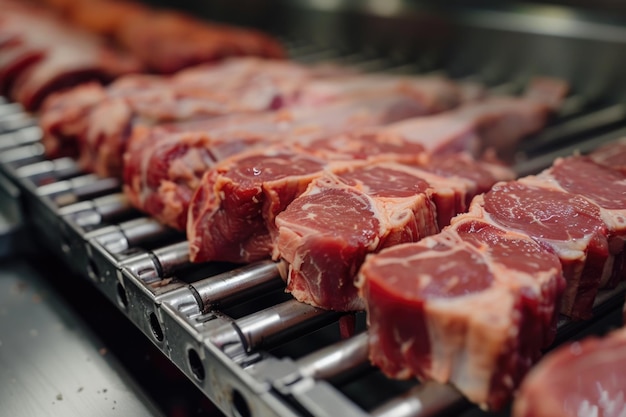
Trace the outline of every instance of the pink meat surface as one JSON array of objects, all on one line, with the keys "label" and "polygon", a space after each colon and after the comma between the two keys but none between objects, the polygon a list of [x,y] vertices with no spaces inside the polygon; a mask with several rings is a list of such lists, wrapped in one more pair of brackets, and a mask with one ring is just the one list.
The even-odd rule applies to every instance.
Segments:
[{"label": "pink meat surface", "polygon": [[[125,159],[125,191],[133,205],[165,223],[185,229],[189,199],[176,199],[177,216],[171,217],[172,210],[168,209],[174,187],[181,186],[187,189],[175,194],[179,196],[186,196],[194,191],[204,172],[217,162],[237,153],[257,147],[298,142],[305,143],[360,127],[382,124],[410,116],[421,110],[412,99],[405,96],[390,95],[386,96],[374,96],[365,100],[343,101],[320,109],[310,108],[297,108],[262,114],[226,116],[199,122],[191,122],[148,129],[135,129]],[[182,167],[181,162],[189,152],[209,155],[198,160],[206,161],[202,169],[194,170],[193,180],[181,182],[170,178],[171,167]],[[168,184],[167,193],[163,191],[162,184]]]},{"label": "pink meat surface", "polygon": [[68,91],[59,93],[53,94],[45,101],[40,113],[39,124],[43,133],[42,142],[45,148],[46,154],[49,158],[57,158],[63,156],[76,156],[78,152],[78,139],[84,135],[87,128],[86,116],[91,108],[107,96],[104,87],[98,83],[85,83]]},{"label": "pink meat surface", "polygon": [[287,289],[300,301],[328,309],[347,310],[363,308],[353,282],[366,254],[377,252],[386,247],[408,242],[414,242],[439,230],[440,225],[447,225],[455,215],[466,210],[467,197],[475,191],[475,183],[459,177],[446,178],[412,167],[391,162],[383,163],[375,162],[353,166],[349,169],[333,169],[334,173],[325,172],[323,176],[312,182],[308,189],[275,218],[277,233],[275,239],[274,258],[281,260],[284,268],[283,275],[287,282]]},{"label": "pink meat surface", "polygon": [[272,248],[268,225],[273,223],[274,216],[286,207],[296,197],[302,193],[313,179],[319,176],[327,165],[326,161],[309,155],[288,150],[274,150],[243,153],[220,164],[208,171],[190,203],[187,233],[190,244],[190,255],[192,262],[215,260],[237,262],[249,262],[268,257]]},{"label": "pink meat surface", "polygon": [[596,163],[607,166],[620,171],[626,175],[626,137],[605,145],[591,153],[590,156]]},{"label": "pink meat surface", "polygon": [[584,157],[559,158],[554,164],[552,168],[539,175],[537,179],[557,185],[567,192],[581,196],[599,207],[601,218],[608,230],[608,242],[609,256],[602,270],[596,272],[600,277],[600,288],[607,287],[613,287],[626,278],[626,270],[624,249],[626,237],[626,174],[596,163],[592,159]]},{"label": "pink meat surface", "polygon": [[0,36],[11,36],[12,41],[4,43],[0,50],[0,72],[2,76],[2,90],[14,100],[20,103],[28,110],[37,110],[45,98],[52,93],[88,81],[108,81],[120,75],[141,70],[141,66],[135,59],[112,49],[101,39],[71,27],[55,16],[44,12],[32,13],[19,7],[8,9],[0,22]]},{"label": "pink meat surface", "polygon": [[543,183],[541,187],[533,181],[526,179],[520,181],[498,184],[483,196],[478,196],[472,203],[472,211],[482,212],[496,224],[528,235],[559,256],[563,266],[563,272],[567,282],[567,286],[561,306],[561,313],[576,319],[585,319],[591,317],[591,309],[600,284],[601,274],[609,257],[607,228],[602,220],[599,207],[579,195],[567,193]]},{"label": "pink meat surface", "polygon": [[622,417],[626,411],[626,376],[621,366],[626,364],[626,328],[620,328],[603,337],[592,336],[560,347],[546,356],[538,365],[534,367],[522,384],[515,400],[512,413],[513,417],[568,417],[577,416]]},{"label": "pink meat surface", "polygon": [[456,218],[452,226],[440,233],[417,242],[396,246],[368,256],[359,274],[358,285],[368,313],[370,360],[390,377],[404,379],[415,376],[421,379],[453,384],[470,400],[487,408],[499,409],[506,404],[525,373],[540,356],[541,352],[554,338],[557,313],[556,305],[563,286],[560,264],[557,258],[525,235],[504,230],[475,217],[463,215]]}]

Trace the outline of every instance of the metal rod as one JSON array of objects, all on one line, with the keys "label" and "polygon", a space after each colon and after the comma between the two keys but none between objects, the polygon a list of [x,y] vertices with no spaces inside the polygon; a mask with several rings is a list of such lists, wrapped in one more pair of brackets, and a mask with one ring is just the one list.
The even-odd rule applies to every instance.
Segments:
[{"label": "metal rod", "polygon": [[41,186],[37,190],[37,195],[44,196],[53,197],[60,194],[64,193],[69,192],[76,188],[86,186],[95,183],[100,178],[93,174],[87,174],[82,176],[77,177],[70,180],[61,181]]},{"label": "metal rod", "polygon": [[11,113],[13,114],[0,115],[0,132],[8,132],[17,130],[36,125],[38,121],[33,117],[26,113]]},{"label": "metal rod", "polygon": [[1,102],[0,103],[0,116],[10,115],[11,114],[23,112],[23,109],[21,105],[16,103],[6,102],[8,101],[3,101]]},{"label": "metal rod", "polygon": [[80,173],[80,169],[73,158],[65,157],[53,160],[47,160],[23,166],[17,169],[16,172],[19,177],[28,178],[34,182],[36,182],[42,177],[51,176],[57,179],[66,177]]},{"label": "metal rod", "polygon": [[166,277],[177,270],[190,265],[189,256],[189,244],[186,240],[177,243],[153,250],[152,253],[160,264],[162,277]]},{"label": "metal rod", "polygon": [[45,152],[43,145],[39,143],[33,144],[7,150],[0,153],[0,163],[9,164],[26,164],[42,158]]},{"label": "metal rod", "polygon": [[171,229],[151,218],[141,217],[142,218],[135,219],[120,223],[119,227],[126,237],[128,241],[129,247],[137,246],[148,242],[151,240],[155,240],[165,238],[171,233]]},{"label": "metal rod", "polygon": [[37,142],[42,139],[42,134],[41,129],[37,126],[31,126],[12,132],[4,133],[0,133],[0,150],[4,150]]},{"label": "metal rod", "polygon": [[296,363],[300,370],[301,376],[317,379],[328,379],[366,363],[368,360],[368,337],[366,331],[350,338],[318,350],[309,355],[299,359]]},{"label": "metal rod", "polygon": [[608,127],[613,124],[626,120],[626,105],[621,104],[617,104],[594,112],[588,113],[548,128],[526,141],[522,145],[525,151],[537,152],[552,146],[562,145],[570,138],[604,127]]},{"label": "metal rod", "polygon": [[276,263],[269,261],[265,261],[242,267],[217,275],[194,282],[192,285],[197,291],[203,302],[205,310],[226,299],[230,301],[234,301],[247,298],[254,292],[263,292],[284,286],[284,283],[279,276]]},{"label": "metal rod", "polygon": [[37,190],[38,195],[47,197],[53,199],[58,206],[63,206],[75,203],[79,200],[119,189],[120,185],[119,179],[115,178],[101,178],[93,174],[86,174],[69,180],[61,181],[39,187]]},{"label": "metal rod", "polygon": [[129,214],[133,211],[133,208],[125,194],[121,193],[115,193],[96,198],[91,200],[95,209],[102,217],[104,221],[115,217],[118,217]]},{"label": "metal rod", "polygon": [[465,402],[464,398],[456,389],[451,386],[432,382],[427,382],[411,389],[404,394],[389,401],[371,412],[371,417],[431,417],[439,415],[454,408],[462,406]]},{"label": "metal rod", "polygon": [[341,314],[321,309],[294,300],[290,300],[237,320],[235,324],[244,340],[245,345],[248,352],[260,346],[270,344],[291,337],[296,337],[313,328],[317,328],[336,320]]},{"label": "metal rod", "polygon": [[122,193],[116,193],[89,200],[80,202],[59,208],[59,215],[64,217],[68,216],[80,227],[96,226],[115,218],[131,214],[133,209],[125,195]]},{"label": "metal rod", "polygon": [[552,165],[552,164],[557,157],[572,155],[576,152],[584,154],[589,152],[604,144],[608,143],[621,137],[626,136],[626,128],[622,128],[600,136],[595,136],[584,141],[575,143],[569,146],[560,148],[550,153],[543,153],[539,156],[517,163],[513,168],[518,176],[524,176],[536,173]]}]

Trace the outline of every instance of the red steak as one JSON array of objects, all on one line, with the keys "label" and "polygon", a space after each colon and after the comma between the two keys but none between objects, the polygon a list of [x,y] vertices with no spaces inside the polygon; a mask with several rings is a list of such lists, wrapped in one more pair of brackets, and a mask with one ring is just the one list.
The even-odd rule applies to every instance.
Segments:
[{"label": "red steak", "polygon": [[[512,415],[516,417],[554,417],[587,416],[618,417],[623,416],[626,409],[626,399],[624,395],[626,388],[626,375],[620,366],[626,365],[626,329],[622,328],[611,333],[604,337],[589,337],[560,347],[546,356],[529,374],[522,384],[514,404]],[[550,395],[546,395],[549,389]]]},{"label": "red steak", "polygon": [[389,376],[402,379],[411,377],[453,384],[472,401],[490,408],[500,408],[510,399],[512,391],[541,352],[551,341],[555,333],[556,305],[563,284],[560,265],[557,258],[525,235],[506,231],[475,217],[463,215],[443,232],[414,243],[399,245],[368,257],[359,274],[360,291],[366,305],[370,330],[370,360]]}]

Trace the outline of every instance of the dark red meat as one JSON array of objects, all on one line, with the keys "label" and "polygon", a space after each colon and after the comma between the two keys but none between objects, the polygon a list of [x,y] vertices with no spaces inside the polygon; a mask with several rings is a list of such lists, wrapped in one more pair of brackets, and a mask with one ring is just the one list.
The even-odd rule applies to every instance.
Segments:
[{"label": "dark red meat", "polygon": [[560,265],[557,258],[525,235],[505,231],[478,218],[464,215],[441,233],[410,244],[399,245],[368,257],[359,274],[360,291],[366,305],[370,327],[370,359],[388,376],[402,379],[416,376],[421,379],[453,384],[469,399],[486,407],[497,409],[505,405],[522,377],[554,336],[557,313],[556,304],[563,285]]},{"label": "dark red meat", "polygon": [[600,280],[600,287],[613,287],[626,278],[626,270],[624,250],[626,235],[626,174],[595,163],[592,159],[581,157],[571,157],[557,160],[551,169],[541,174],[540,179],[548,181],[552,180],[569,193],[580,195],[598,206],[600,210],[600,215],[608,230],[608,240],[609,256],[603,270],[599,272]]},{"label": "dark red meat", "polygon": [[620,171],[626,175],[626,137],[616,141],[605,145],[590,154],[590,156],[596,163],[607,166]]},{"label": "dark red meat", "polygon": [[600,284],[601,273],[609,257],[607,227],[601,218],[599,208],[582,197],[555,189],[545,182],[542,187],[519,181],[505,184],[497,185],[482,198],[478,196],[472,204],[478,206],[497,224],[527,234],[558,255],[562,263],[567,286],[561,306],[561,312],[571,317],[579,319],[590,318],[591,308]]},{"label": "dark red meat", "polygon": [[[116,176],[120,174],[121,160],[132,127],[138,125],[151,125],[212,117],[228,114],[250,113],[274,110],[285,107],[317,108],[348,99],[356,101],[359,96],[368,101],[375,95],[402,95],[414,103],[414,108],[408,116],[430,114],[447,109],[458,104],[462,98],[462,88],[448,80],[434,77],[400,77],[347,74],[344,69],[321,66],[304,67],[293,62],[250,58],[236,58],[214,65],[207,65],[185,70],[171,77],[151,78],[132,76],[121,79],[108,90],[106,99],[88,112],[87,123],[91,126],[81,139],[81,166],[86,169],[94,169],[100,176]],[[324,94],[319,94],[314,86],[323,82]]]},{"label": "dark red meat", "polygon": [[[343,311],[362,309],[363,305],[354,286],[354,279],[367,254],[377,252],[383,248],[405,242],[413,242],[438,231],[437,218],[437,208],[430,197],[436,190],[445,188],[445,179],[427,175],[421,171],[402,165],[390,163],[384,164],[373,163],[348,166],[334,169],[335,173],[326,172],[318,179],[312,182],[308,189],[275,218],[277,231],[275,255],[289,267],[284,274],[287,281],[287,289],[300,301],[325,308]],[[464,193],[464,189],[448,184],[452,191],[446,197],[454,201],[457,193]]]},{"label": "dark red meat", "polygon": [[[419,113],[423,109],[411,99],[402,95],[385,95],[341,102],[326,106],[320,109],[307,107],[262,114],[226,116],[205,121],[179,124],[151,129],[135,129],[126,157],[124,181],[126,185],[125,191],[133,205],[169,225],[186,225],[186,207],[190,201],[180,202],[185,208],[175,218],[168,215],[173,211],[162,209],[168,204],[168,199],[160,192],[160,186],[151,186],[146,183],[148,167],[159,165],[179,167],[172,173],[168,168],[164,171],[166,176],[174,175],[185,164],[175,163],[177,159],[161,163],[155,160],[156,150],[160,148],[184,147],[188,150],[210,154],[212,163],[247,149],[252,149],[256,146],[295,143],[306,143],[364,126],[378,125]],[[207,170],[211,164],[206,164],[203,171],[199,170],[188,183],[198,184],[202,173]],[[158,205],[145,206],[147,200],[159,201]],[[181,142],[181,137],[195,144],[188,146]],[[201,146],[207,148],[203,150],[195,149]],[[206,139],[197,140],[193,137]]]}]

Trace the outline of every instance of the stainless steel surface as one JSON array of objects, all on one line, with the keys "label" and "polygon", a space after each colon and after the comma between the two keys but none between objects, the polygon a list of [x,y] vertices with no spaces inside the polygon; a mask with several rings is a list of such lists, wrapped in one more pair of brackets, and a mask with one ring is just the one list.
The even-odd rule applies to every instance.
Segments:
[{"label": "stainless steel surface", "polygon": [[440,415],[443,413],[450,413],[457,406],[464,402],[462,395],[451,386],[433,383],[426,383],[413,388],[408,392],[394,399],[372,411],[372,416],[377,417],[427,417]]},{"label": "stainless steel surface", "polygon": [[296,364],[299,369],[301,376],[317,379],[327,379],[368,362],[368,335],[364,332],[338,343],[319,350],[307,356],[296,361]]},{"label": "stainless steel surface", "polygon": [[26,261],[0,262],[0,387],[0,402],[3,414],[16,417],[37,416],[158,416],[163,415],[115,358],[105,350],[105,346],[80,319],[71,314],[70,309],[47,283],[45,278],[30,267]]},{"label": "stainless steel surface", "polygon": [[36,184],[46,180],[55,180],[80,174],[81,171],[74,159],[68,157],[51,160],[47,160],[20,167],[16,171],[17,175],[23,178],[27,178]]},{"label": "stainless steel surface", "polygon": [[260,293],[275,289],[281,288],[284,284],[278,273],[277,265],[271,261],[266,261],[234,269],[215,276],[197,281],[192,284],[202,302],[202,311],[214,309],[225,302],[232,302],[248,298],[255,295],[253,293]]},{"label": "stainless steel surface", "polygon": [[[41,140],[42,134],[41,129],[37,126],[33,126],[22,129],[20,129],[14,132],[0,133],[0,150],[4,150],[24,145],[35,143]],[[1,115],[2,110],[0,110]]]},{"label": "stainless steel surface", "polygon": [[0,171],[0,260],[17,255],[24,244],[24,224],[23,207],[21,207],[21,190],[15,185],[4,175]]}]

